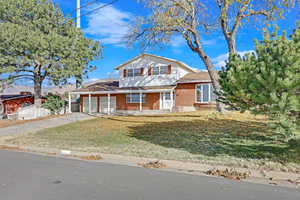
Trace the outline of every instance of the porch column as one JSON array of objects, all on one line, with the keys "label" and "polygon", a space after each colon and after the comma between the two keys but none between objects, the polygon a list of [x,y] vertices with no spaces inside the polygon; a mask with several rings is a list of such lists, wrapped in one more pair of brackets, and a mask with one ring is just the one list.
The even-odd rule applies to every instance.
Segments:
[{"label": "porch column", "polygon": [[139,106],[139,110],[142,111],[142,93],[140,93],[139,104],[140,102]]},{"label": "porch column", "polygon": [[111,104],[110,98],[110,94],[108,94],[108,115],[110,115],[111,108],[109,107],[111,107],[110,102]]},{"label": "porch column", "polygon": [[91,94],[89,94],[88,99],[88,104],[89,102],[88,107],[88,113],[91,114],[91,105],[92,107],[91,102]]},{"label": "porch column", "polygon": [[69,95],[68,93],[69,96],[68,101],[68,112],[71,113],[72,113],[72,104],[71,106],[72,103],[71,94],[69,91]]},{"label": "porch column", "polygon": [[170,94],[170,99],[171,101],[170,112],[174,111],[173,110],[174,102],[173,95],[173,91],[171,91]]}]

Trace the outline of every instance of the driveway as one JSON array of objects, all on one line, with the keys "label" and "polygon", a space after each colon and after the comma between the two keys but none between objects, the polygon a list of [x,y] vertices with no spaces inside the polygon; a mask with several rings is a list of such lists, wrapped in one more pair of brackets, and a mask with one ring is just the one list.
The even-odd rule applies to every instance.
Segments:
[{"label": "driveway", "polygon": [[92,162],[36,155],[26,153],[14,152],[0,150],[0,199],[7,200],[13,200],[17,199],[28,200],[56,200],[60,199],[67,200],[171,200],[255,200],[300,200],[300,190],[285,188],[264,185],[247,183],[218,178],[191,175],[126,166],[109,164],[98,162]]},{"label": "driveway", "polygon": [[59,126],[70,123],[94,118],[95,117],[82,113],[73,113],[71,114],[65,115],[60,117],[30,122],[13,126],[6,127],[4,128],[0,128],[0,136],[2,136],[12,134],[22,134],[32,132],[36,132],[43,129],[48,128]]}]

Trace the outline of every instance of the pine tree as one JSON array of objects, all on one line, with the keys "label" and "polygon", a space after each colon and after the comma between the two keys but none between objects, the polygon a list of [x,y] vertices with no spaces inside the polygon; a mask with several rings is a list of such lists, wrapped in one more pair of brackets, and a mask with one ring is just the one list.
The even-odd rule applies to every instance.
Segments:
[{"label": "pine tree", "polygon": [[89,62],[99,56],[100,51],[100,47],[98,43],[84,37],[83,33],[75,27],[73,21],[69,18],[64,16],[60,9],[48,0],[6,0],[0,2],[0,74],[12,81],[28,79],[33,81],[36,103],[40,103],[42,85],[45,80],[56,85],[65,84],[69,78],[75,77],[80,77],[87,72],[95,68],[89,65]]},{"label": "pine tree", "polygon": [[255,53],[249,54],[243,57],[236,55],[231,55],[226,67],[220,73],[220,84],[222,88],[222,96],[221,101],[243,112],[247,110],[257,114],[265,114],[275,123],[273,123],[279,132],[284,134],[288,138],[295,135],[299,131],[300,111],[300,24],[292,35],[289,40],[284,32],[282,36],[278,36],[276,30],[273,34],[265,33],[263,41],[256,43]]}]

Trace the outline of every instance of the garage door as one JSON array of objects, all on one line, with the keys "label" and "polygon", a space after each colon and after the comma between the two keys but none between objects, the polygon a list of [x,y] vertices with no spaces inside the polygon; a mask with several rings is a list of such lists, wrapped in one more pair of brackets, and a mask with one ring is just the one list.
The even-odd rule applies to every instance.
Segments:
[{"label": "garage door", "polygon": [[[96,97],[91,97],[91,112],[94,113],[98,112],[97,107],[97,102],[98,98]],[[83,97],[83,112],[88,113],[89,111],[89,97]]]},{"label": "garage door", "polygon": [[[108,97],[100,97],[100,112],[103,113],[108,113]],[[117,97],[113,96],[111,97],[110,98],[110,111],[111,113],[116,112],[116,98]]]}]

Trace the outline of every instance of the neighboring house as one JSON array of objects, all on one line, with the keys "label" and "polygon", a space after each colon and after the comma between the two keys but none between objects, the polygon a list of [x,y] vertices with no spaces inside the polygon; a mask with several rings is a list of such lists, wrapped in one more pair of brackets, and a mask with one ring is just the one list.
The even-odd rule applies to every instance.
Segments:
[{"label": "neighboring house", "polygon": [[144,111],[191,111],[200,109],[206,107],[215,107],[215,97],[208,73],[194,69],[179,61],[159,56],[147,54],[142,54],[121,65],[114,68],[119,71],[119,80],[112,80],[104,82],[98,82],[74,91],[70,93],[69,100],[71,102],[71,95],[75,94],[80,95],[80,111],[90,113],[111,113],[115,112],[126,113],[134,113]]},{"label": "neighboring house", "polygon": [[28,106],[33,104],[34,102],[34,97],[32,93],[30,92],[20,92],[20,94],[16,94],[0,95],[0,115],[4,115],[11,114],[17,111],[19,108]]}]

